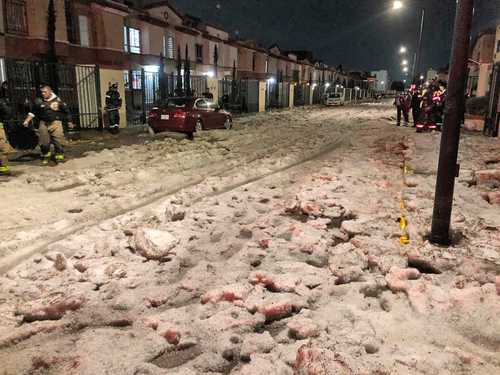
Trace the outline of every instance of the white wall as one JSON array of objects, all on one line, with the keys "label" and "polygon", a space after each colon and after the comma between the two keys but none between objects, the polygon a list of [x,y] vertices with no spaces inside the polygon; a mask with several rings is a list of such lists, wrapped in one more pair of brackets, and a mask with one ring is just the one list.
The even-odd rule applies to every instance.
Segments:
[{"label": "white wall", "polygon": [[381,70],[377,71],[372,71],[371,74],[375,76],[377,81],[376,84],[376,90],[379,91],[387,91],[390,83],[389,80],[389,76],[388,71],[384,70]]}]

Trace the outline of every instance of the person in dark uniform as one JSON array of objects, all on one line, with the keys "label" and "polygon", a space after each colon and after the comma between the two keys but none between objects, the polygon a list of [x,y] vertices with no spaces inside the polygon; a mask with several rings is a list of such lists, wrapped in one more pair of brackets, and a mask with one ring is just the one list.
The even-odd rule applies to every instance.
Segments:
[{"label": "person in dark uniform", "polygon": [[64,135],[63,122],[67,122],[70,129],[74,127],[68,107],[52,90],[50,86],[46,85],[41,85],[41,98],[37,98],[31,111],[26,118],[23,124],[27,128],[34,118],[39,119],[38,133],[43,165],[48,165],[52,156],[51,149],[51,145],[54,145],[55,159],[56,163],[64,162],[64,150],[63,146],[64,140]]},{"label": "person in dark uniform", "polygon": [[416,87],[412,94],[411,100],[411,104],[413,123],[413,127],[416,127],[417,123],[419,120],[421,112],[421,98],[419,90]]},{"label": "person in dark uniform", "polygon": [[111,84],[110,82],[108,90],[106,94],[106,104],[105,109],[107,113],[108,117],[108,129],[110,133],[115,134],[119,134],[120,122],[120,115],[119,111],[122,105],[122,100],[119,93],[118,88],[118,84],[116,83]]},{"label": "person in dark uniform", "polygon": [[396,106],[397,112],[397,126],[401,126],[401,121],[403,114],[405,118],[406,123],[407,121],[407,117],[406,110],[405,105],[406,107],[406,99],[404,93],[399,93],[396,97],[394,101],[394,105]]},{"label": "person in dark uniform", "polygon": [[10,173],[7,156],[6,154],[12,150],[8,142],[6,134],[4,127],[6,123],[9,119],[11,115],[11,111],[10,104],[7,97],[7,92],[3,90],[3,83],[2,86],[2,91],[0,94],[0,175],[6,175]]}]

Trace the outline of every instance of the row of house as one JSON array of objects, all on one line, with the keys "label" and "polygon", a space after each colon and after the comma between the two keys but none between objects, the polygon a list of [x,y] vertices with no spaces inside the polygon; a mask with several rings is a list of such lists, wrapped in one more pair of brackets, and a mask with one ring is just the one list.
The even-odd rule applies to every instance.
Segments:
[{"label": "row of house", "polygon": [[[86,107],[87,126],[94,126],[99,119],[99,104],[103,102],[109,82],[117,82],[127,105],[122,109],[123,127],[128,122],[142,123],[148,106],[156,99],[160,69],[172,77],[172,87],[177,70],[178,60],[188,58],[191,76],[197,77],[200,84],[196,91],[199,95],[205,89],[213,93],[216,101],[227,87],[219,85],[222,79],[255,80],[258,93],[253,110],[264,110],[279,95],[281,105],[293,106],[300,95],[303,104],[311,104],[319,95],[318,85],[324,90],[331,86],[348,87],[361,91],[369,88],[368,77],[362,74],[350,75],[315,60],[309,51],[283,51],[276,45],[266,49],[254,41],[234,40],[223,28],[182,13],[167,1],[113,0],[54,0],[56,19],[55,46],[58,62],[62,68],[57,71],[61,82],[60,95],[72,96],[81,116]],[[3,15],[0,19],[0,79],[7,80],[21,97],[36,85],[27,81],[40,79],[46,71],[35,64],[45,58],[49,47],[47,27],[49,0],[1,0],[0,8]]]},{"label": "row of house", "polygon": [[481,97],[488,96],[491,88],[491,79],[495,64],[500,64],[500,24],[496,28],[488,29],[480,33],[475,39],[472,46],[471,57],[469,61],[469,74],[467,86],[467,93],[472,97],[476,96]]}]

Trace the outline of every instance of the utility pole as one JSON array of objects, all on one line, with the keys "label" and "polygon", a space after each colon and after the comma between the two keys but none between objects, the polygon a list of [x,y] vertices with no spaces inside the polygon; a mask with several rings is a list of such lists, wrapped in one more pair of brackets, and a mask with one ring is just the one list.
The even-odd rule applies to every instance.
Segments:
[{"label": "utility pole", "polygon": [[458,0],[457,2],[450,68],[448,91],[446,102],[444,124],[442,133],[436,186],[435,199],[430,240],[435,244],[446,245],[451,244],[450,233],[450,226],[455,180],[460,172],[457,163],[460,135],[460,124],[465,108],[465,93],[468,56],[474,0]]},{"label": "utility pole", "polygon": [[421,10],[421,18],[419,31],[417,52],[415,53],[414,60],[412,75],[413,80],[415,81],[418,77],[420,74],[420,65],[422,54],[423,33],[424,31],[425,19],[426,11],[424,7],[423,7],[419,10]]}]

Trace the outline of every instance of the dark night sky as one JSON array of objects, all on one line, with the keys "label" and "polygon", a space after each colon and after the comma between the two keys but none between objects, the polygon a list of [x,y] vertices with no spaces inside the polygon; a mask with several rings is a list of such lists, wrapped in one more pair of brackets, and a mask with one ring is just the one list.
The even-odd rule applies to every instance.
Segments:
[{"label": "dark night sky", "polygon": [[[425,69],[443,67],[448,63],[456,0],[404,0],[408,5],[405,9],[395,12],[389,9],[393,0],[172,0],[174,4],[182,11],[220,25],[233,34],[239,32],[240,37],[259,40],[266,48],[275,43],[283,49],[308,49],[313,51],[316,57],[331,65],[343,64],[345,68],[371,70],[389,68],[395,80],[400,78],[400,58],[397,53],[398,46],[404,44],[414,51],[419,20],[419,11],[415,5],[424,5],[428,11],[424,40],[422,63]],[[500,0],[476,0],[474,27],[475,32],[500,22]]]}]

